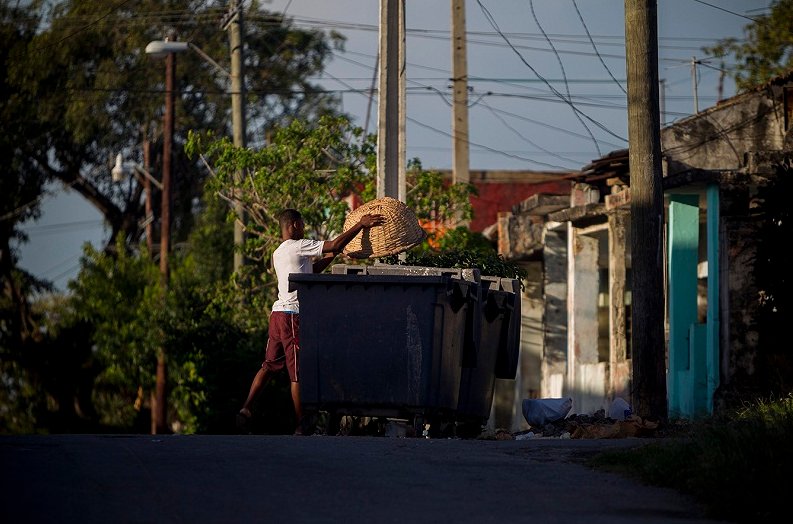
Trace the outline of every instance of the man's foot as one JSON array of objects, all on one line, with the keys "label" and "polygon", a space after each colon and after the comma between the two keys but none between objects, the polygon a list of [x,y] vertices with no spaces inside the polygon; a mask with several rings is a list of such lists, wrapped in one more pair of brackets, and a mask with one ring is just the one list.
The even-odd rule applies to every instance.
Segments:
[{"label": "man's foot", "polygon": [[298,425],[293,434],[293,436],[302,436],[304,435],[302,425]]},{"label": "man's foot", "polygon": [[244,407],[237,413],[236,418],[236,425],[239,430],[247,433],[249,429],[248,426],[250,421],[251,415],[250,411]]}]

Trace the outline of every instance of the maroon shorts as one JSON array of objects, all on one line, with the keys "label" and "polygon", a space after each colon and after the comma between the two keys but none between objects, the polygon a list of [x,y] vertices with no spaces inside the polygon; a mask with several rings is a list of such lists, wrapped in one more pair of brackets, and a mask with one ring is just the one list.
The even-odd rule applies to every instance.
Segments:
[{"label": "maroon shorts", "polygon": [[286,366],[291,382],[298,382],[298,376],[299,367],[298,363],[299,345],[299,314],[275,311],[270,316],[268,338],[264,361],[261,367],[273,371],[280,371]]}]

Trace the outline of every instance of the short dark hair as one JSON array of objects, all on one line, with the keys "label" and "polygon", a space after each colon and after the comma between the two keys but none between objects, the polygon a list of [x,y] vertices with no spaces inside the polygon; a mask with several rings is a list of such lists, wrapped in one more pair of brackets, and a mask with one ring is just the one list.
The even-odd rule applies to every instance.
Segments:
[{"label": "short dark hair", "polygon": [[293,223],[298,221],[302,219],[302,216],[300,212],[294,209],[288,208],[280,212],[278,216],[279,224],[282,229]]}]

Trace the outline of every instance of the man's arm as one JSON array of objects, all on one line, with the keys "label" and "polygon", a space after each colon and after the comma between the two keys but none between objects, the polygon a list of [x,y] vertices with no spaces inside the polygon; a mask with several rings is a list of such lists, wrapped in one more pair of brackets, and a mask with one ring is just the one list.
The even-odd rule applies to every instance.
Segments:
[{"label": "man's arm", "polygon": [[370,228],[374,226],[382,225],[385,221],[385,217],[380,214],[366,214],[361,217],[359,222],[346,231],[342,233],[334,239],[329,241],[324,241],[322,249],[323,253],[340,253],[347,244],[363,229]]},{"label": "man's arm", "polygon": [[322,258],[313,262],[312,269],[314,273],[320,273],[326,269],[335,258],[338,254],[334,252],[330,252]]}]

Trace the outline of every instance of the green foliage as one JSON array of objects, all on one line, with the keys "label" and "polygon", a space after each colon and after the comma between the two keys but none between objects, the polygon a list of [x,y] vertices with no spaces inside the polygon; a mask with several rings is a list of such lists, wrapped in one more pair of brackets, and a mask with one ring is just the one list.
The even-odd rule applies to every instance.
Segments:
[{"label": "green foliage", "polygon": [[516,264],[506,261],[501,255],[491,248],[491,250],[451,250],[438,252],[424,251],[412,251],[407,253],[405,259],[401,260],[397,257],[383,257],[382,262],[389,264],[400,264],[404,265],[449,268],[478,268],[482,275],[521,279],[526,279],[527,271]]},{"label": "green foliage", "polygon": [[[194,223],[195,198],[204,191],[205,171],[186,159],[180,146],[188,129],[208,130],[218,135],[230,135],[232,120],[227,84],[197,53],[179,54],[176,65],[177,89],[172,197],[173,243],[176,249],[171,267],[176,276],[182,263],[196,272],[193,279],[175,277],[165,296],[160,288],[158,270],[138,244],[144,210],[141,187],[132,176],[123,185],[111,182],[109,161],[120,151],[126,159],[143,163],[142,142],[153,145],[149,171],[160,177],[164,65],[142,52],[147,43],[175,30],[177,39],[189,39],[228,70],[230,58],[227,32],[217,30],[219,11],[227,2],[186,0],[139,0],[111,10],[99,0],[66,0],[53,3],[36,0],[0,4],[0,115],[5,125],[0,144],[6,162],[0,182],[0,279],[6,293],[0,298],[0,426],[5,431],[77,431],[84,428],[149,431],[145,412],[155,369],[153,361],[161,346],[180,349],[167,351],[173,386],[174,416],[185,432],[213,426],[207,414],[219,404],[214,386],[237,396],[235,410],[251,376],[213,375],[221,362],[255,361],[264,324],[262,286],[254,267],[231,284],[232,228],[222,219],[228,210],[209,197],[201,202],[202,213]],[[264,10],[258,1],[246,6],[247,113],[249,138],[264,138],[269,127],[298,118],[312,119],[336,111],[338,99],[316,89],[310,80],[344,39],[337,34],[296,28],[290,20]],[[107,252],[88,250],[68,301],[56,303],[40,299],[34,313],[27,302],[48,288],[16,268],[16,244],[26,240],[18,225],[38,217],[40,198],[46,187],[62,187],[62,183],[81,194],[102,213],[111,230]],[[154,192],[154,216],[159,217],[159,194]]]},{"label": "green foliage", "polygon": [[462,221],[469,220],[474,216],[469,196],[478,194],[474,184],[449,184],[444,181],[439,171],[425,171],[418,159],[412,159],[408,164],[406,176],[406,205],[413,210],[419,220],[423,222],[434,222],[447,227],[452,227]]},{"label": "green foliage", "polygon": [[132,427],[137,416],[136,403],[139,387],[146,392],[153,387],[157,352],[161,345],[163,324],[167,311],[162,306],[163,295],[157,267],[145,256],[127,254],[120,238],[117,242],[115,256],[96,251],[90,245],[86,245],[82,269],[77,279],[69,285],[72,293],[67,314],[62,323],[67,326],[82,322],[92,326],[91,340],[96,358],[102,370],[97,377],[94,392],[94,403],[103,423],[109,426]]},{"label": "green foliage", "polygon": [[[149,425],[149,399],[155,384],[156,361],[159,350],[164,352],[168,369],[169,399],[169,420],[175,431],[186,433],[203,432],[228,433],[233,429],[229,415],[239,407],[249,384],[251,363],[260,358],[264,332],[261,316],[257,325],[239,323],[241,305],[231,300],[228,281],[213,282],[205,278],[207,272],[201,269],[201,261],[191,256],[172,258],[171,278],[167,290],[162,289],[158,267],[150,260],[147,253],[126,253],[119,239],[116,254],[97,252],[87,245],[83,269],[75,282],[56,325],[62,330],[75,326],[90,327],[80,347],[91,348],[93,376],[86,386],[91,393],[89,404],[103,430],[147,432]],[[39,426],[46,427],[46,420],[40,416],[34,418]]]},{"label": "green foliage", "polygon": [[202,155],[214,172],[206,189],[230,204],[240,203],[246,212],[248,238],[245,248],[246,255],[260,264],[256,270],[262,281],[249,268],[238,278],[250,287],[274,294],[274,276],[269,266],[270,255],[281,242],[281,233],[277,218],[279,212],[286,208],[296,208],[303,214],[307,236],[320,239],[330,238],[342,232],[348,208],[343,198],[353,192],[369,195],[373,193],[374,178],[371,174],[375,156],[373,137],[363,137],[362,130],[340,117],[322,117],[315,126],[296,119],[286,127],[276,130],[272,142],[260,150],[237,148],[227,139],[216,140],[209,136],[191,132],[186,149],[190,155]]},{"label": "green foliage", "polygon": [[258,316],[258,323],[250,322],[244,323],[239,320],[246,317],[240,310],[249,310],[231,298],[228,282],[201,282],[200,261],[189,257],[179,262],[173,274],[170,289],[170,308],[174,311],[167,324],[165,345],[169,359],[171,415],[179,432],[228,433],[233,430],[231,414],[241,405],[264,346],[266,319],[261,312]]},{"label": "green foliage", "polygon": [[793,42],[790,38],[790,28],[793,21],[793,0],[775,0],[770,4],[770,14],[753,16],[755,20],[744,27],[746,37],[742,40],[731,38],[720,40],[716,45],[702,49],[707,53],[716,56],[725,56],[734,55],[737,62],[731,74],[735,79],[738,89],[744,91],[766,82],[775,77],[789,72],[793,65]]},{"label": "green foliage", "polygon": [[[110,227],[110,246],[117,234],[125,238],[128,246],[135,249],[142,234],[142,187],[131,177],[126,183],[114,183],[109,175],[112,159],[121,152],[125,159],[143,163],[143,143],[153,146],[149,171],[160,178],[164,76],[164,64],[143,52],[148,42],[169,36],[192,42],[228,70],[230,61],[227,32],[218,30],[217,23],[228,2],[187,0],[138,0],[111,10],[100,0],[66,0],[55,2],[5,2],[0,8],[0,113],[6,128],[0,142],[9,173],[0,182],[0,210],[16,213],[12,224],[34,217],[46,182],[59,181],[77,191],[101,212]],[[337,33],[296,28],[290,19],[266,11],[259,2],[246,6],[246,32],[245,43],[248,137],[253,139],[266,137],[268,127],[300,117],[312,119],[336,111],[338,99],[315,88],[309,79],[321,70],[333,49],[344,42]],[[179,53],[176,64],[175,130],[172,169],[172,207],[174,244],[185,239],[191,226],[193,199],[202,192],[205,171],[184,157],[181,146],[188,129],[208,130],[220,135],[231,135],[232,121],[228,81],[196,52]],[[157,197],[153,214],[159,216]]]},{"label": "green foliage", "polygon": [[784,519],[788,513],[787,498],[793,485],[789,473],[793,465],[793,453],[789,444],[793,431],[793,397],[789,396],[775,401],[761,400],[746,406],[730,416],[703,421],[694,427],[687,438],[662,441],[627,452],[611,452],[597,457],[591,465],[634,475],[651,484],[671,487],[693,495],[707,506],[711,516],[741,522],[767,522]]}]

